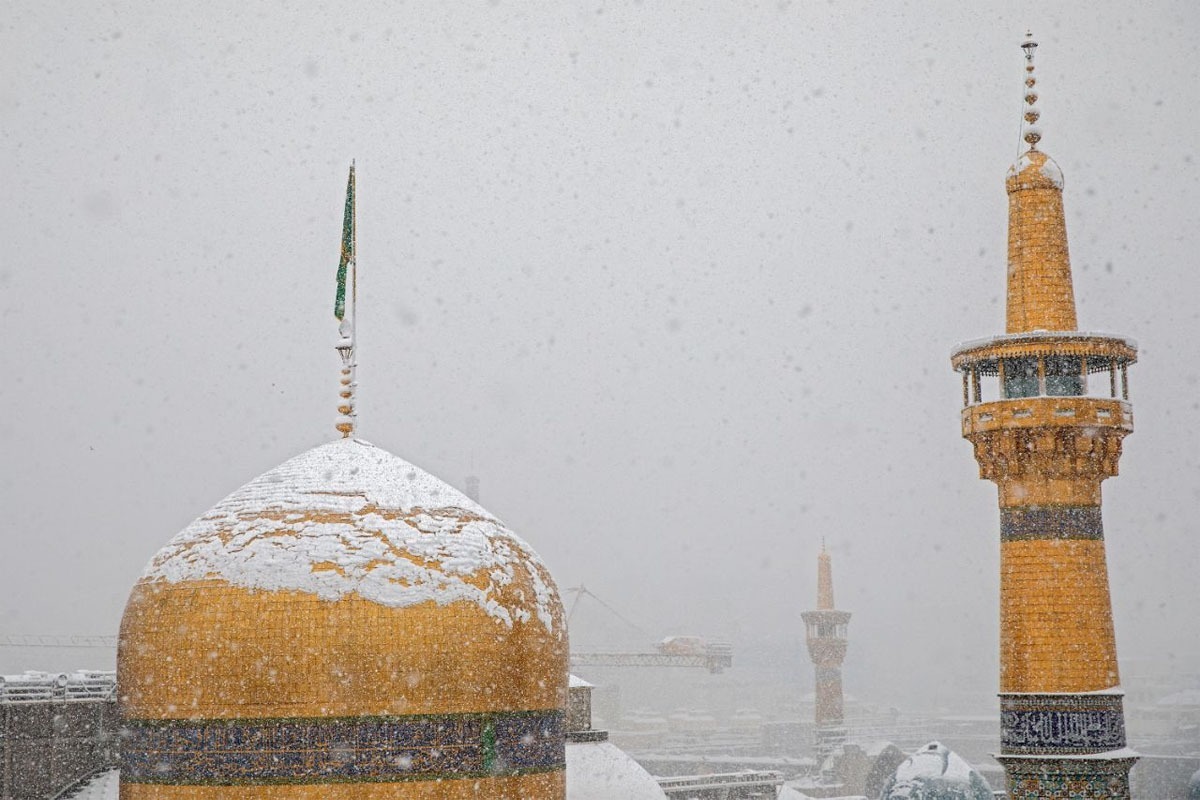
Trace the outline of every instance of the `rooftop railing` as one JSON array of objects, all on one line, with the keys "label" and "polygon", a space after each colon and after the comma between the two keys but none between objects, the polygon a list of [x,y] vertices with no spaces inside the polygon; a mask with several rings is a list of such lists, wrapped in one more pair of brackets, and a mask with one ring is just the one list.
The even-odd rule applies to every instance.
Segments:
[{"label": "rooftop railing", "polygon": [[77,670],[70,673],[56,673],[29,671],[16,675],[0,675],[0,703],[12,703],[58,701],[100,700],[116,697],[116,677],[113,671]]}]

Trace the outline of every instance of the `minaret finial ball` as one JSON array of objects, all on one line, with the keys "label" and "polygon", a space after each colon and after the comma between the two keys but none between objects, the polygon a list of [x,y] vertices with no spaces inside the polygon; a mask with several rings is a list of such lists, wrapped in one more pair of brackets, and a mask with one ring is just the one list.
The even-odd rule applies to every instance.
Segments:
[{"label": "minaret finial ball", "polygon": [[1041,130],[1036,124],[1040,116],[1040,111],[1036,105],[1038,98],[1036,87],[1037,82],[1034,72],[1034,57],[1038,44],[1034,39],[1031,31],[1027,31],[1026,37],[1021,46],[1025,53],[1025,98],[1026,107],[1023,113],[1023,119],[1027,126],[1023,137],[1025,142],[1029,145],[1031,150],[1036,150],[1036,146],[1042,137]]}]

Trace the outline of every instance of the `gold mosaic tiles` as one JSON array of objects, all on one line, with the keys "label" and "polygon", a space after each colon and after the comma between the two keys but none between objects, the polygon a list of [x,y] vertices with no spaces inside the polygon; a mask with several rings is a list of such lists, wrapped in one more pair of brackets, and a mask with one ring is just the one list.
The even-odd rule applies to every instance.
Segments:
[{"label": "gold mosaic tiles", "polygon": [[1011,334],[1036,330],[1071,331],[1077,328],[1076,313],[1066,234],[1061,188],[1042,172],[1049,158],[1044,153],[1033,151],[1026,155],[1027,164],[1007,182],[1009,202],[1007,320],[1007,332]]},{"label": "gold mosaic tiles", "polygon": [[1001,548],[1001,692],[1085,692],[1107,689],[1119,683],[1103,540],[1085,539],[1033,539],[1005,541]]},{"label": "gold mosaic tiles", "polygon": [[[403,608],[388,607],[352,595],[330,602],[307,593],[247,590],[217,581],[197,583],[146,583],[135,586],[122,625],[119,665],[123,714],[136,718],[251,718],[473,712],[566,707],[567,643],[560,621],[552,635],[537,619],[507,627],[473,603],[424,604]],[[533,591],[513,584],[509,591]]]},{"label": "gold mosaic tiles", "polygon": [[394,783],[335,783],[315,785],[195,786],[140,784],[121,784],[120,800],[393,800],[400,798],[415,800],[561,800],[565,795],[565,772],[494,778]]}]

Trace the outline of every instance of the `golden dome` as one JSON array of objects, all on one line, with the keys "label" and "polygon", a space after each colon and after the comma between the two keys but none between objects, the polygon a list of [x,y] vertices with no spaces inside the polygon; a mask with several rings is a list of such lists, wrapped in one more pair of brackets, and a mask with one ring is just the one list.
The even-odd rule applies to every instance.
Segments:
[{"label": "golden dome", "polygon": [[155,556],[132,591],[121,626],[118,668],[121,708],[129,735],[122,748],[122,797],[410,797],[562,797],[568,649],[561,602],[547,569],[528,545],[463,494],[394,455],[357,439],[342,439],[305,452],[243,486],[186,528]]}]

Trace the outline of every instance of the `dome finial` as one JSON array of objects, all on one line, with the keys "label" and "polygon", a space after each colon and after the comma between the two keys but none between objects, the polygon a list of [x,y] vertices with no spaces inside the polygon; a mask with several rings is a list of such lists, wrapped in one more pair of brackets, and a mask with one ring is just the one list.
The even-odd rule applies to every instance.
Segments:
[{"label": "dome finial", "polygon": [[[340,257],[337,273],[337,288],[335,300],[335,317],[339,322],[339,340],[336,348],[342,360],[339,395],[337,430],[346,438],[352,437],[356,431],[355,393],[356,385],[356,369],[355,340],[357,295],[356,290],[355,221],[355,168],[353,160],[349,172],[345,205]],[[349,302],[347,305],[347,282],[349,282]]]},{"label": "dome finial", "polygon": [[1035,74],[1034,57],[1038,44],[1033,38],[1032,31],[1027,31],[1025,39],[1021,46],[1025,54],[1025,75],[1024,82],[1025,88],[1024,99],[1026,105],[1023,112],[1023,121],[1026,125],[1023,137],[1024,141],[1029,144],[1030,150],[1036,150],[1036,146],[1042,137],[1041,128],[1036,124],[1040,117],[1040,111],[1036,104],[1038,99]]}]

